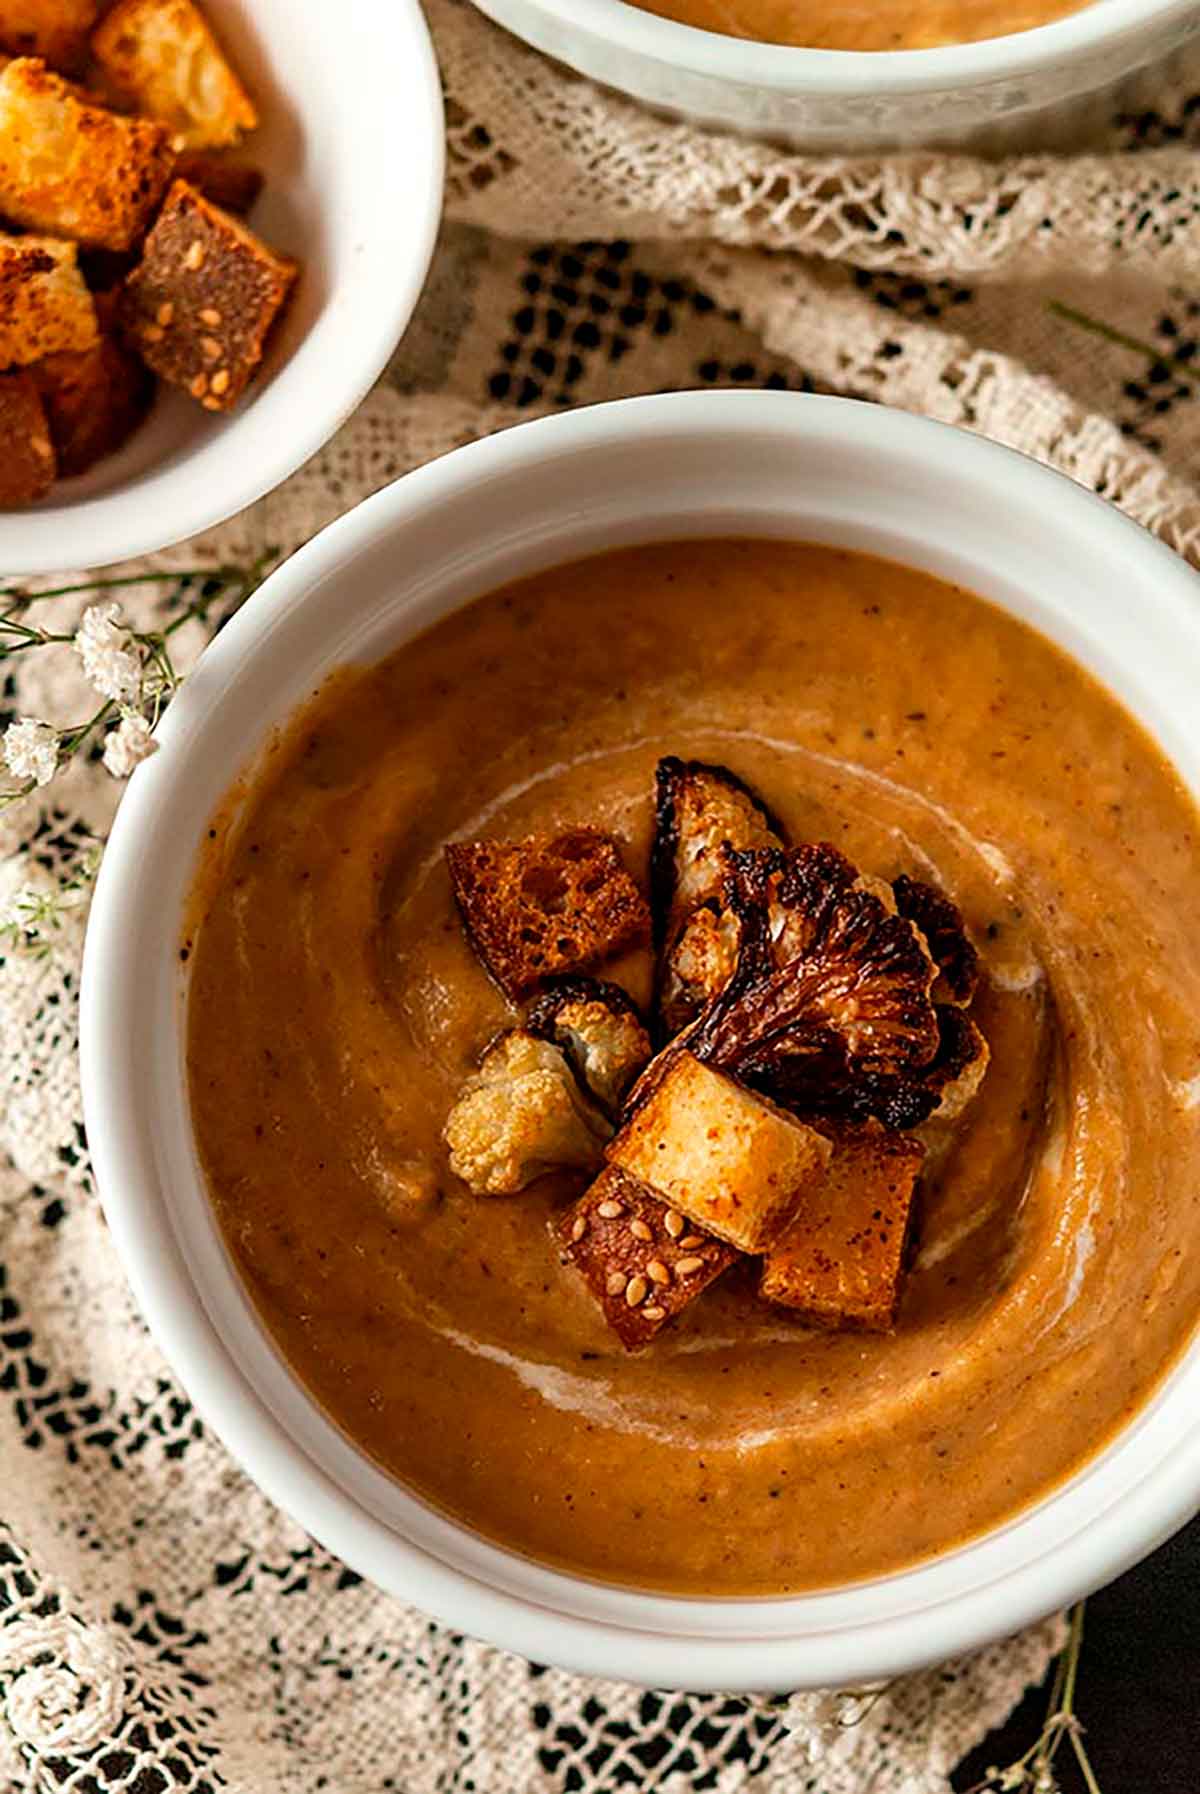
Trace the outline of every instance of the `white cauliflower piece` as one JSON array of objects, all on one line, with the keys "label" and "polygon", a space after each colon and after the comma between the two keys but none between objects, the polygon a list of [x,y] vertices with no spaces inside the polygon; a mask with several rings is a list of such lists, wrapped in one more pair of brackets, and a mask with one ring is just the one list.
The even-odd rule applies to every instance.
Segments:
[{"label": "white cauliflower piece", "polygon": [[502,1035],[486,1050],[477,1073],[468,1080],[445,1125],[444,1138],[450,1150],[450,1168],[477,1196],[517,1193],[545,1173],[556,1169],[598,1170],[603,1160],[603,1149],[613,1131],[609,1122],[587,1101],[560,1048],[518,1028]]}]

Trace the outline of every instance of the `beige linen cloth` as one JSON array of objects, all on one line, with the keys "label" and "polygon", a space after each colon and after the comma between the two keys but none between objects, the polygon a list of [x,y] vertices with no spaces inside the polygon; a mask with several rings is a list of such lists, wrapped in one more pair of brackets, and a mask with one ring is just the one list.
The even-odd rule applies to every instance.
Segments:
[{"label": "beige linen cloth", "polygon": [[[994,164],[930,155],[815,160],[661,121],[562,72],[498,32],[460,0],[428,0],[447,89],[450,144],[446,226],[424,303],[387,376],[336,440],[281,490],[214,535],[164,559],[178,567],[295,545],[393,476],[474,436],[565,405],[673,387],[760,385],[852,393],[964,425],[1026,450],[1108,496],[1189,557],[1200,546],[1200,504],[1193,490],[1200,426],[1191,368],[1200,358],[1200,63],[1148,75],[1117,114],[1098,108],[1089,154]],[[268,1504],[200,1423],[135,1313],[90,1184],[74,1054],[82,904],[40,956],[11,951],[0,964],[0,1259],[0,1790],[244,1790],[251,1794],[567,1794],[636,1789],[652,1794],[946,1794],[950,1769],[1042,1674],[1062,1634],[1056,1620],[969,1659],[899,1681],[872,1703],[831,1696],[747,1700],[643,1691],[544,1669],[452,1634],[361,1581]],[[91,765],[55,785],[52,808],[28,806],[0,820],[0,907],[21,887],[53,885],[108,822],[120,788]],[[0,726],[18,712],[61,720],[87,712],[69,652],[28,655],[0,688]],[[163,600],[132,592],[128,613],[146,623]],[[71,626],[80,602],[60,601],[56,623]]]}]

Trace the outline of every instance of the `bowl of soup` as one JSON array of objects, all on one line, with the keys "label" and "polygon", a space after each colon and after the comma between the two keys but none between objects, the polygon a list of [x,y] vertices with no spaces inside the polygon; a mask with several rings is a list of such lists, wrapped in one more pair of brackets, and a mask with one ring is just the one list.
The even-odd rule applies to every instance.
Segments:
[{"label": "bowl of soup", "polygon": [[[366,501],[276,572],[202,657],[125,796],[99,879],[86,947],[81,1050],[89,1138],[109,1223],[148,1323],[197,1407],[265,1492],[357,1570],[447,1623],[543,1661],[649,1683],[725,1689],[818,1686],[888,1676],[1006,1634],[1117,1574],[1200,1507],[1200,1253],[1200,825],[1195,673],[1200,660],[1200,581],[1178,558],[1098,498],[1015,453],[945,426],[852,401],[772,393],[711,393],[628,400],[526,424],[450,455]],[[484,968],[457,909],[445,846],[593,830],[618,843],[626,880],[647,887],[655,769],[666,756],[728,769],[763,795],[791,841],[834,843],[872,882],[926,877],[952,896],[978,954],[977,1018],[992,1059],[974,1102],[925,1159],[921,1214],[897,1315],[880,1331],[819,1328],[762,1302],[736,1266],[638,1350],[626,1351],[554,1234],[591,1173],[552,1170],[511,1194],[478,1193],[447,1148],[447,1114],[517,1009]],[[647,946],[600,966],[642,1001]],[[699,1244],[679,1223],[663,1250]]]},{"label": "bowl of soup", "polygon": [[1191,0],[877,0],[639,0],[478,0],[484,11],[507,29],[583,74],[669,113],[822,151],[943,146],[1040,150],[1084,140],[1100,106],[1111,110],[1114,88],[1133,71],[1169,54],[1195,35],[1200,21]]}]

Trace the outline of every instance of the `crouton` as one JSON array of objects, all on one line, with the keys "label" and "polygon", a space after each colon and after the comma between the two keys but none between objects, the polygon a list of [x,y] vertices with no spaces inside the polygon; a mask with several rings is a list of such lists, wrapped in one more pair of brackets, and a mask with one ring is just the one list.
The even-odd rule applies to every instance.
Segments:
[{"label": "crouton", "polygon": [[902,875],[894,881],[893,890],[898,913],[913,922],[922,934],[940,974],[933,993],[935,1002],[965,1006],[971,1002],[978,984],[980,967],[978,953],[969,936],[963,916],[951,899],[935,886]]},{"label": "crouton", "polygon": [[584,1095],[560,1048],[521,1029],[502,1034],[485,1053],[478,1073],[468,1080],[444,1127],[444,1138],[450,1150],[450,1169],[477,1195],[514,1194],[549,1171],[560,1169],[595,1170],[601,1165],[604,1144],[612,1133],[611,1125]]},{"label": "crouton", "polygon": [[786,1226],[806,1185],[822,1174],[830,1156],[829,1141],[807,1125],[698,1060],[691,1052],[673,1047],[666,1052],[667,1068],[652,1084],[606,1152],[607,1161],[642,1182],[693,1221],[744,1252],[764,1251]]},{"label": "crouton", "polygon": [[141,237],[171,173],[171,158],[165,128],[150,121],[120,116],[82,99],[68,83],[34,59],[16,59],[0,71],[0,211],[23,227],[118,251],[128,248]]},{"label": "crouton", "polygon": [[169,130],[176,148],[217,148],[234,144],[258,123],[255,107],[223,53],[205,17],[192,0],[118,0],[94,34],[92,42],[94,57],[116,89],[128,96],[141,112],[162,122]]},{"label": "crouton", "polygon": [[833,848],[819,844],[787,853],[724,851],[730,872],[727,893],[739,920],[738,964],[733,977],[704,1014],[692,1044],[699,1058],[753,1084],[777,1077],[782,1087],[815,1074],[823,1079],[907,1073],[929,1063],[937,1050],[938,1032],[930,991],[938,972],[913,924],[889,911],[871,891],[855,888],[858,872]]},{"label": "crouton", "polygon": [[585,1090],[610,1114],[615,1113],[631,1084],[651,1057],[651,1042],[633,1000],[621,986],[597,979],[578,976],[552,980],[529,1012],[526,1024],[532,1033],[552,1041],[563,1051]]},{"label": "crouton", "polygon": [[94,302],[79,273],[75,245],[50,238],[0,236],[0,368],[27,365],[58,351],[85,351],[98,342],[99,329]]},{"label": "crouton", "polygon": [[760,1290],[765,1299],[792,1309],[810,1326],[887,1332],[894,1329],[914,1223],[916,1189],[924,1152],[919,1142],[872,1124],[839,1137],[826,1175],[809,1183],[785,1232],[765,1257]]},{"label": "crouton", "polygon": [[36,384],[26,369],[0,374],[0,508],[10,509],[34,503],[48,491],[56,475],[55,457],[46,416]]},{"label": "crouton", "polygon": [[123,317],[129,335],[153,372],[192,395],[211,411],[226,411],[236,403],[259,365],[268,335],[295,281],[296,265],[268,248],[243,223],[210,202],[186,182],[176,180],[145,244],[141,261],[127,281]]},{"label": "crouton", "polygon": [[251,211],[263,187],[263,175],[259,169],[221,154],[198,151],[182,154],[176,161],[174,172],[177,178],[185,180],[215,205],[240,217]]},{"label": "crouton", "polygon": [[80,475],[101,459],[121,447],[145,416],[153,391],[153,380],[141,362],[129,351],[115,330],[116,296],[97,296],[96,306],[102,332],[94,347],[80,351],[65,351],[49,355],[31,369],[45,407],[61,477]]},{"label": "crouton", "polygon": [[99,11],[97,0],[0,0],[0,50],[14,57],[33,57],[42,59],[54,69],[72,71],[79,68],[86,56],[88,38]]},{"label": "crouton", "polygon": [[546,977],[579,970],[644,941],[649,931],[649,913],[644,898],[623,866],[615,841],[593,828],[576,828],[553,837],[535,836],[514,843],[484,840],[451,844],[445,850],[450,877],[468,938],[486,970],[510,999],[519,999]]},{"label": "crouton", "polygon": [[563,1260],[579,1270],[609,1324],[627,1350],[646,1345],[740,1256],[730,1246],[686,1220],[679,1211],[668,1207],[648,1187],[610,1165],[579,1199],[551,1221]]}]

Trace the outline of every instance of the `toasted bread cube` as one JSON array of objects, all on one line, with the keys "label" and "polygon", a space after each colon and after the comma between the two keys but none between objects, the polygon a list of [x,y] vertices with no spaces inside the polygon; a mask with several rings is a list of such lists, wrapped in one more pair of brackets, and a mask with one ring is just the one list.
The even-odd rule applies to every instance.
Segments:
[{"label": "toasted bread cube", "polygon": [[165,128],[151,121],[117,115],[79,97],[77,90],[36,59],[17,59],[0,72],[0,211],[22,226],[106,249],[125,250],[141,237],[170,175],[172,162]]},{"label": "toasted bread cube", "polygon": [[261,361],[268,335],[288,296],[296,274],[296,264],[270,250],[246,225],[210,202],[188,183],[176,180],[144,247],[142,260],[127,281],[123,316],[125,327],[148,365],[162,378],[183,389],[212,411],[226,411],[236,403]]},{"label": "toasted bread cube", "polygon": [[115,329],[116,301],[114,294],[97,296],[96,306],[102,329],[97,343],[89,349],[51,354],[31,368],[44,405],[61,478],[82,474],[98,461],[120,448],[144,418],[153,392],[153,380],[141,361],[127,348]]},{"label": "toasted bread cube", "polygon": [[577,1267],[603,1311],[607,1323],[628,1350],[647,1344],[739,1257],[736,1250],[694,1225],[661,1201],[650,1189],[615,1166],[609,1166],[576,1202],[553,1219],[552,1229],[564,1261]]},{"label": "toasted bread cube", "polygon": [[0,374],[0,508],[10,509],[34,503],[46,494],[54,480],[56,471],[55,457],[45,412],[34,380],[26,369]]},{"label": "toasted bread cube", "polygon": [[607,1151],[608,1161],[644,1183],[693,1221],[746,1253],[764,1252],[784,1230],[808,1184],[821,1179],[830,1156],[830,1143],[817,1131],[682,1050],[668,1048],[666,1069],[657,1078],[647,1073],[650,1088]]},{"label": "toasted bread cube", "polygon": [[764,1298],[798,1311],[801,1318],[814,1327],[889,1332],[895,1324],[915,1213],[914,1201],[924,1150],[916,1140],[871,1124],[840,1137],[826,1176],[808,1187],[785,1233],[765,1258],[760,1289]]},{"label": "toasted bread cube", "polygon": [[94,302],[79,273],[75,245],[50,238],[0,236],[0,368],[26,365],[58,351],[83,351],[95,346],[99,329]]},{"label": "toasted bread cube", "polygon": [[224,55],[202,11],[190,0],[118,0],[93,36],[92,50],[105,75],[144,113],[166,125],[177,148],[218,148],[233,144],[258,124],[254,105]]},{"label": "toasted bread cube", "polygon": [[577,971],[647,939],[650,915],[644,898],[622,864],[615,841],[593,828],[576,828],[555,836],[533,836],[517,842],[482,840],[449,844],[445,850],[448,870],[467,934],[483,965],[509,998],[517,1001],[546,977]]},{"label": "toasted bread cube", "polygon": [[199,151],[183,153],[178,159],[175,168],[176,177],[185,180],[215,205],[240,217],[248,215],[258,198],[264,183],[262,172],[251,165],[222,154]]},{"label": "toasted bread cube", "polygon": [[14,57],[38,57],[55,69],[74,71],[86,56],[88,38],[98,14],[97,0],[0,0],[0,50]]}]

